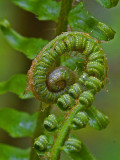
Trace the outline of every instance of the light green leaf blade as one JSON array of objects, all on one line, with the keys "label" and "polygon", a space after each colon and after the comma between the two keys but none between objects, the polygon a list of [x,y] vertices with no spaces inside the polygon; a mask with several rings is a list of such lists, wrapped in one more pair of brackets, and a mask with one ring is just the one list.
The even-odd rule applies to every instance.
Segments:
[{"label": "light green leaf blade", "polygon": [[90,107],[90,108],[86,110],[87,115],[88,113],[89,119],[89,125],[94,128],[98,130],[100,130],[104,129],[108,126],[109,122],[109,121],[108,117],[98,110],[93,106]]},{"label": "light green leaf blade", "polygon": [[84,3],[82,2],[79,3],[74,7],[73,8],[70,12],[69,14],[68,21],[70,25],[71,26],[73,31],[82,31],[88,33],[92,36],[98,39],[99,40],[109,41],[110,40],[114,38],[115,32],[116,31],[113,31],[110,27],[105,24],[101,22],[91,15],[88,11],[84,9]]},{"label": "light green leaf blade", "polygon": [[[64,146],[63,148],[62,146],[62,150],[69,156],[71,160],[96,160],[96,158],[92,155],[83,142],[81,142],[81,147],[80,151],[74,151],[74,152],[69,150],[68,148]],[[75,135],[74,137],[76,137]]]},{"label": "light green leaf blade", "polygon": [[61,65],[63,66],[67,66],[65,67],[72,69],[70,70],[74,71],[80,75],[84,69],[85,63],[85,58],[79,55],[80,56],[76,56],[70,57],[72,58],[65,56],[67,57],[63,56],[61,58]]},{"label": "light green leaf blade", "polygon": [[33,135],[34,130],[36,125],[37,115],[37,113],[36,113],[32,115],[29,114],[24,112],[20,112],[16,110],[9,108],[0,108],[0,128],[4,129],[4,130],[10,134],[10,136],[15,137],[13,138],[18,137],[23,137],[28,136],[32,137]]},{"label": "light green leaf blade", "polygon": [[29,157],[30,149],[23,149],[25,150],[11,146],[4,144],[0,144],[0,160],[29,160]]},{"label": "light green leaf blade", "polygon": [[8,92],[11,92],[16,94],[20,97],[18,98],[24,99],[33,98],[33,96],[32,92],[26,93],[25,92],[26,87],[27,83],[27,78],[25,74],[17,74],[15,75],[14,75],[11,77],[6,81],[4,81],[0,82],[0,95],[4,94]]},{"label": "light green leaf blade", "polygon": [[4,20],[0,22],[0,27],[6,39],[11,46],[15,49],[23,53],[28,57],[26,58],[33,59],[36,57],[36,56],[40,51],[48,42],[47,40],[44,40],[40,38],[28,38],[24,37],[19,34],[14,30],[11,28],[9,22],[6,20]]},{"label": "light green leaf blade", "polygon": [[57,21],[57,19],[59,14],[60,8],[60,4],[62,3],[58,2],[54,1],[56,0],[12,0],[16,5],[24,9],[25,10],[26,10],[35,14],[36,16],[37,14],[38,19],[41,20],[50,20]]},{"label": "light green leaf blade", "polygon": [[110,8],[114,7],[118,4],[119,0],[95,0],[104,7],[106,8]]}]

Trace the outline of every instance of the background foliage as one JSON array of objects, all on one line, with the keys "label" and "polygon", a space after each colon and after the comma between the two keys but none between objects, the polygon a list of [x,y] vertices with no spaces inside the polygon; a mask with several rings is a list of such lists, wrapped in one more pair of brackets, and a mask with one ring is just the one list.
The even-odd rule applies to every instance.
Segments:
[{"label": "background foliage", "polygon": [[[96,106],[110,117],[110,123],[106,130],[103,130],[99,132],[88,127],[83,130],[77,131],[77,136],[81,138],[95,155],[98,159],[105,160],[107,159],[112,160],[114,159],[119,160],[120,158],[119,152],[120,144],[120,134],[119,119],[120,104],[119,100],[120,94],[120,66],[119,68],[120,60],[120,47],[119,49],[120,35],[119,37],[120,32],[119,28],[120,24],[119,18],[120,12],[120,3],[114,8],[108,10],[102,7],[93,0],[86,0],[85,8],[91,12],[96,17],[103,22],[105,22],[113,28],[117,33],[114,40],[102,45],[107,55],[109,64],[109,75],[110,83],[107,85],[108,93],[104,90],[100,92],[97,96],[95,103]],[[31,37],[32,36],[37,37],[41,37],[45,39],[49,34],[49,39],[53,39],[52,35],[54,32],[55,23],[51,21],[45,22],[37,20],[34,15],[24,11],[13,4],[8,0],[0,0],[0,20],[6,17],[10,21],[12,26],[20,33],[25,36]],[[19,52],[15,52],[8,44],[0,33],[0,81],[4,81],[14,74],[22,73],[26,73],[31,63],[24,55]],[[21,100],[15,95],[11,93],[7,93],[7,94],[0,96],[0,106],[1,108],[5,107],[9,107],[17,109],[21,111],[27,111],[28,113],[32,113],[37,110],[38,104],[38,100]],[[30,143],[30,139],[26,137],[26,138],[19,139],[19,138],[15,139],[11,138],[4,130],[0,130],[0,142],[23,148],[29,147]],[[63,160],[65,157],[64,152],[63,154]],[[22,156],[24,154],[21,150]]]}]

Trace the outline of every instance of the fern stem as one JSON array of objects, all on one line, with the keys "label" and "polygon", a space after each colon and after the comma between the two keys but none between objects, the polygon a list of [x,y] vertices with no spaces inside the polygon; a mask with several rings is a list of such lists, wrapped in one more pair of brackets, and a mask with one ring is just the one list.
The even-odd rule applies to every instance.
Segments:
[{"label": "fern stem", "polygon": [[71,11],[72,5],[73,0],[62,0],[60,14],[59,15],[57,27],[56,31],[56,35],[60,35],[62,32],[66,32],[67,30],[68,20],[68,16],[70,9]]},{"label": "fern stem", "polygon": [[80,105],[77,104],[77,105],[72,108],[67,115],[67,116],[63,125],[60,131],[59,132],[55,142],[51,151],[50,156],[50,160],[58,160],[60,155],[60,149],[64,142],[66,138],[69,133],[71,125],[71,122],[72,120],[76,114],[78,112],[82,110],[84,110],[84,106]]}]

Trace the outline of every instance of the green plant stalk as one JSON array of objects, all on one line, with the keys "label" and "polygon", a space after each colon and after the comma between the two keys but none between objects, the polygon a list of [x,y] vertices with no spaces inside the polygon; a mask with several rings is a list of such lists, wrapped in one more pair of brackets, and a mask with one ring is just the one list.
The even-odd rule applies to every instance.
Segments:
[{"label": "green plant stalk", "polygon": [[39,158],[36,152],[33,147],[35,138],[36,138],[42,134],[44,134],[43,122],[45,118],[49,115],[51,107],[50,105],[47,107],[46,107],[44,112],[41,111],[42,105],[44,103],[40,102],[40,109],[38,113],[38,116],[36,126],[32,140],[32,142],[31,146],[32,146],[30,154],[30,160],[39,160]]},{"label": "green plant stalk", "polygon": [[69,133],[71,127],[71,123],[75,115],[80,111],[84,110],[85,106],[78,104],[72,108],[69,112],[65,121],[61,129],[58,133],[58,135],[51,151],[50,156],[50,160],[57,160],[59,159],[61,146],[62,146],[66,138]]},{"label": "green plant stalk", "polygon": [[66,32],[67,30],[68,20],[68,16],[70,9],[71,11],[72,5],[73,0],[62,0],[61,4],[61,8],[58,20],[56,32],[56,35],[60,35],[62,32]]}]

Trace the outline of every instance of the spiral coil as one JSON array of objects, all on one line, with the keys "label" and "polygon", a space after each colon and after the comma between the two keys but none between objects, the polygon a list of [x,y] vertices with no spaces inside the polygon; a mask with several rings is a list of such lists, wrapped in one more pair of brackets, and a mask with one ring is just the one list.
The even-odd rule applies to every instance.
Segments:
[{"label": "spiral coil", "polygon": [[49,131],[52,131],[56,129],[57,127],[57,123],[56,116],[53,114],[49,115],[44,121],[44,128]]},{"label": "spiral coil", "polygon": [[72,124],[72,128],[75,129],[79,129],[84,128],[87,124],[89,120],[89,119],[86,113],[84,112],[78,112],[74,118],[73,117]]},{"label": "spiral coil", "polygon": [[48,142],[47,137],[44,135],[42,135],[37,138],[36,139],[34,143],[34,148],[37,150],[35,151],[41,152],[39,151],[43,151],[47,148]]},{"label": "spiral coil", "polygon": [[71,152],[79,152],[81,149],[81,141],[77,139],[73,138],[69,138],[65,143],[64,146]]},{"label": "spiral coil", "polygon": [[[48,44],[43,49],[38,55],[33,62],[31,67],[28,73],[28,77],[29,81],[28,80],[29,87],[33,92],[37,99],[47,103],[57,103],[59,107],[63,110],[70,109],[74,103],[74,100],[79,98],[80,103],[86,105],[87,107],[91,105],[94,100],[94,94],[100,90],[102,86],[102,83],[105,77],[106,68],[105,63],[105,56],[103,51],[96,39],[95,39],[91,37],[87,34],[79,32],[67,32],[57,37]],[[86,56],[86,64],[85,69],[82,73],[87,76],[86,79],[79,77],[72,71],[68,68],[64,67],[61,66],[56,68],[56,59],[66,52],[70,52],[73,51],[77,51]],[[81,86],[82,82],[86,87],[88,91],[82,91]]]}]

